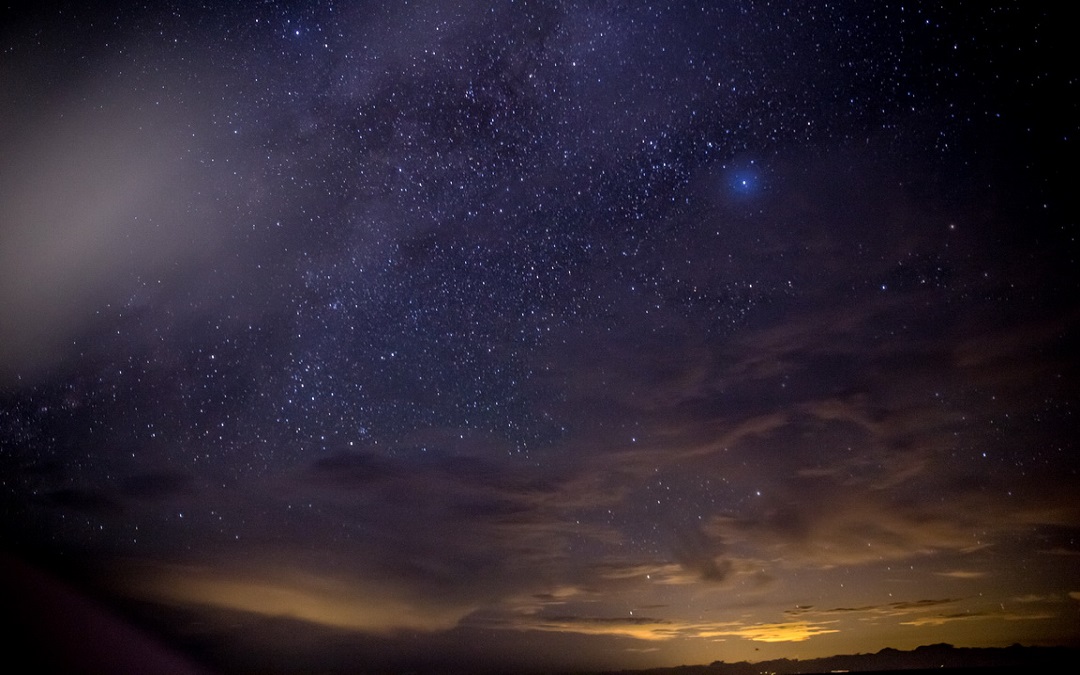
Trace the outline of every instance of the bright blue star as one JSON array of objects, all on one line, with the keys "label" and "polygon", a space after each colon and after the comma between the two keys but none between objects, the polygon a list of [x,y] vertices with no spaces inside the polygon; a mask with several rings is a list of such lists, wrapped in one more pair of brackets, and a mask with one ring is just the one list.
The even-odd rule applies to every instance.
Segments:
[{"label": "bright blue star", "polygon": [[729,169],[727,176],[728,187],[734,194],[748,197],[757,194],[760,190],[762,181],[760,172],[754,163],[750,162],[749,164],[739,167],[733,167]]}]

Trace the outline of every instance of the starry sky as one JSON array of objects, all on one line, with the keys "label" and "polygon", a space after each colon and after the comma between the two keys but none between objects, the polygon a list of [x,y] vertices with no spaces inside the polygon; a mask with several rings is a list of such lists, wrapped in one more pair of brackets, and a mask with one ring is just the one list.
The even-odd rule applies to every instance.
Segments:
[{"label": "starry sky", "polygon": [[46,3],[0,20],[0,545],[8,557],[47,568],[208,670],[263,668],[330,671],[414,663],[534,668],[634,667],[829,655],[942,642],[966,646],[1080,643],[1080,512],[1077,439],[1078,245],[1074,185],[1080,93],[1064,17],[1038,3],[555,1],[268,2]]}]

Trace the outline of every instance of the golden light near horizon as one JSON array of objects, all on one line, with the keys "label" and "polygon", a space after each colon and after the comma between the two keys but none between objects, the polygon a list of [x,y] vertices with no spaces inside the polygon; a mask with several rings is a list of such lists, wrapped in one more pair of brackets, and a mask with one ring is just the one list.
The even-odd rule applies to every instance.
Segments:
[{"label": "golden light near horizon", "polygon": [[819,635],[839,632],[839,629],[833,628],[826,625],[815,625],[804,623],[778,623],[776,624],[758,624],[723,630],[710,630],[701,632],[701,637],[735,636],[745,638],[753,641],[774,643],[779,642],[802,642]]},{"label": "golden light near horizon", "polygon": [[396,593],[384,584],[341,579],[309,573],[295,568],[261,569],[257,568],[221,570],[203,566],[167,565],[133,567],[123,575],[122,590],[136,597],[172,604],[202,606],[272,617],[284,617],[344,630],[383,634],[406,630],[436,631],[451,628],[470,611],[467,607],[448,608],[407,596],[405,592]]}]

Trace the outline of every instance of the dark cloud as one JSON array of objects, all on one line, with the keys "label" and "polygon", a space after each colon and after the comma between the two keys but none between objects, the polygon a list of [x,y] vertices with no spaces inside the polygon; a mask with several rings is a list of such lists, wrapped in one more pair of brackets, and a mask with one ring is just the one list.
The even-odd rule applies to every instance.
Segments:
[{"label": "dark cloud", "polygon": [[313,463],[310,470],[310,479],[317,484],[327,484],[341,488],[360,488],[370,484],[379,484],[391,479],[401,477],[401,468],[379,456],[373,454],[350,453],[334,455],[322,458]]},{"label": "dark cloud", "polygon": [[732,571],[733,565],[730,561],[720,559],[722,552],[721,543],[705,536],[699,529],[678,529],[676,533],[676,540],[673,545],[673,553],[675,560],[686,570],[697,574],[701,581],[709,583],[722,583],[727,581]]},{"label": "dark cloud", "polygon": [[109,496],[98,491],[74,488],[68,488],[49,493],[46,498],[49,504],[60,509],[99,515],[113,514],[121,510],[122,506]]},{"label": "dark cloud", "polygon": [[134,499],[151,501],[164,500],[180,496],[189,496],[195,492],[195,478],[189,474],[177,472],[158,472],[154,473],[132,476],[124,480],[120,490],[123,495]]}]

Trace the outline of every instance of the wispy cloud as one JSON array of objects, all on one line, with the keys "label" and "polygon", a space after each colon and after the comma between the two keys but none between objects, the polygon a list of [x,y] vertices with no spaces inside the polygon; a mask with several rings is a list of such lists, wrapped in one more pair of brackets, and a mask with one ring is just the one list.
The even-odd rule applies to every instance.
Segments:
[{"label": "wispy cloud", "polygon": [[374,633],[386,633],[402,630],[436,631],[452,628],[474,608],[470,606],[440,603],[418,596],[414,589],[398,588],[381,581],[320,575],[288,568],[274,569],[245,568],[232,570],[203,566],[144,564],[129,571],[124,591],[139,597],[173,605],[210,607],[273,617],[284,617],[340,629]]},{"label": "wispy cloud", "polygon": [[701,637],[734,636],[760,642],[802,642],[818,635],[841,632],[837,629],[826,624],[800,623],[785,623],[757,624],[708,630],[702,632]]},{"label": "wispy cloud", "polygon": [[[874,605],[825,608],[799,607],[785,611],[790,617],[822,622],[832,618],[844,617],[861,621],[880,622],[884,620],[894,620],[899,625],[920,627],[939,626],[950,623],[983,620],[1027,621],[1057,618],[1057,613],[1045,609],[1017,611],[1002,603],[996,604],[956,598],[939,598],[914,601],[903,601]],[[1045,599],[1041,598],[1037,602],[1046,606]]]},{"label": "wispy cloud", "polygon": [[774,623],[756,623],[732,621],[718,622],[705,622],[643,616],[599,617],[572,615],[558,615],[546,616],[518,616],[511,620],[491,624],[498,627],[520,630],[531,630],[625,637],[648,641],[662,641],[695,638],[711,639],[725,637],[736,637],[758,642],[802,642],[819,635],[840,632],[837,628],[824,623],[796,622]]},{"label": "wispy cloud", "polygon": [[934,573],[939,576],[956,579],[967,580],[981,579],[987,576],[987,573],[982,571],[966,570],[952,570],[950,571]]},{"label": "wispy cloud", "polygon": [[1058,618],[1056,613],[1024,613],[1003,611],[997,612],[989,611],[981,612],[962,612],[921,617],[901,622],[901,625],[921,627],[930,626],[940,626],[950,623],[975,621],[992,619],[996,620],[1017,621],[1027,621],[1046,620]]}]

